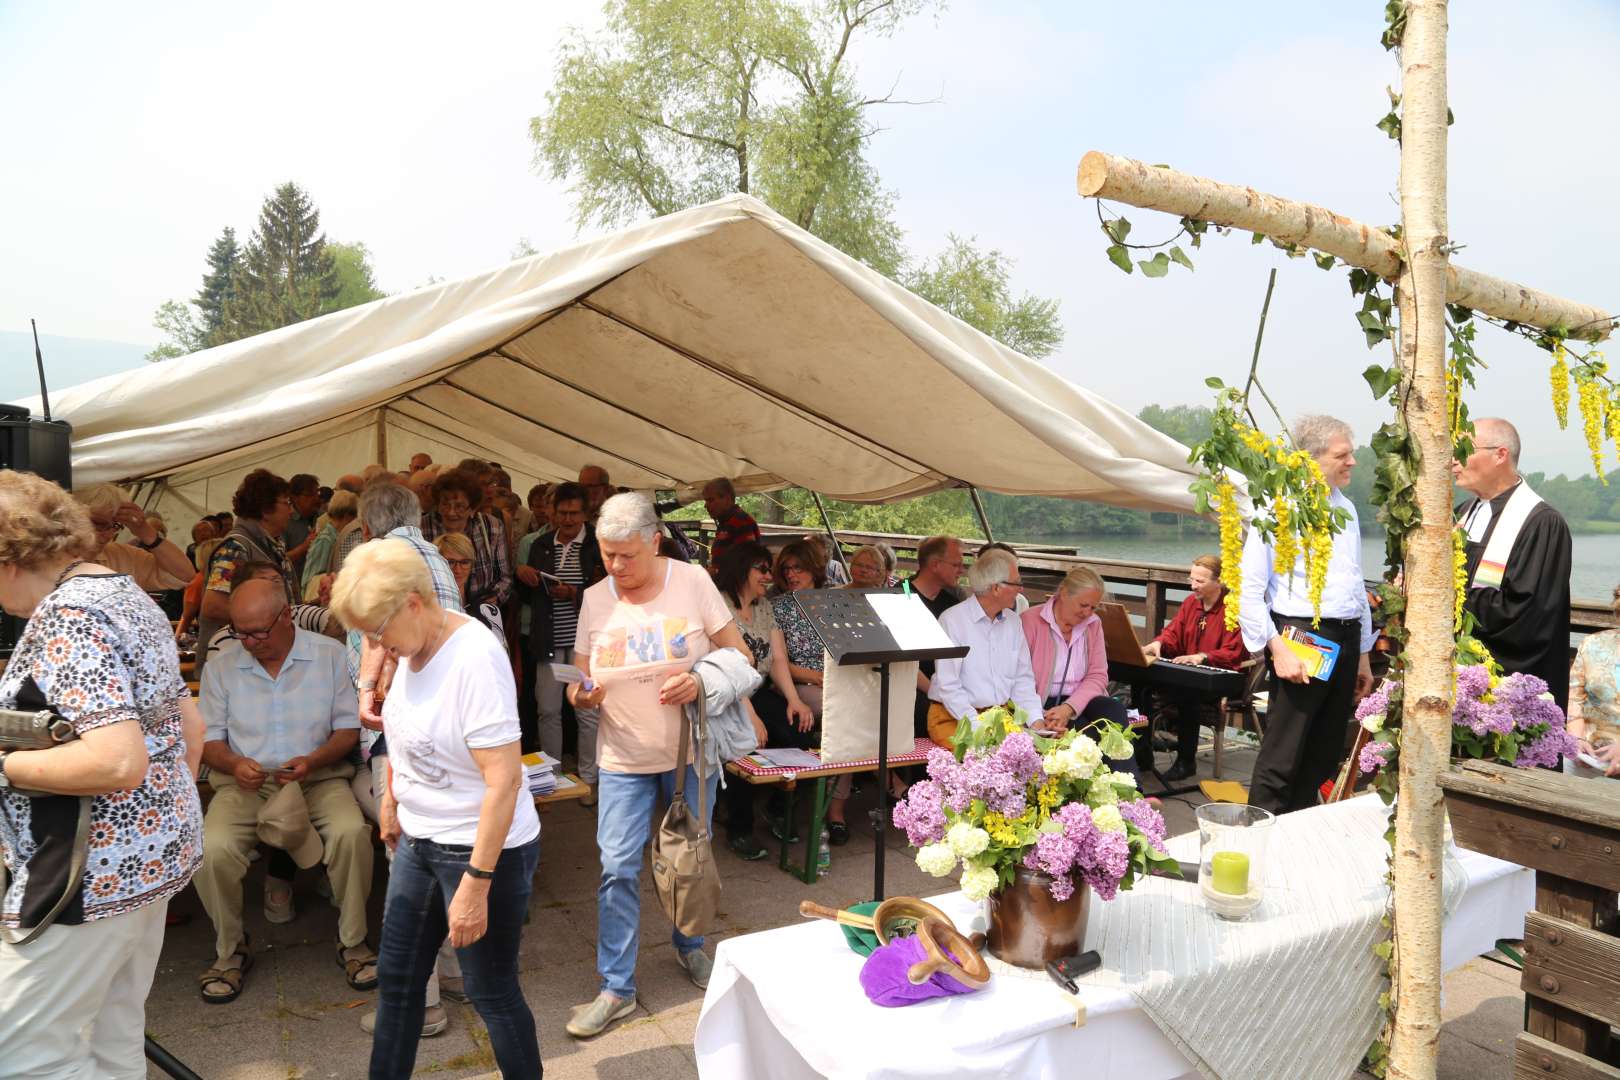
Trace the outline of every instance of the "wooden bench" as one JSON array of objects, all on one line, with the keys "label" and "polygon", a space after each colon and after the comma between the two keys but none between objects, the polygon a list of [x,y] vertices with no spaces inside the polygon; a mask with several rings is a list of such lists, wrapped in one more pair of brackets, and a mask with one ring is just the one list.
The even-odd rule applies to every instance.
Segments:
[{"label": "wooden bench", "polygon": [[[830,804],[829,778],[877,771],[879,761],[875,758],[812,768],[762,767],[749,757],[726,763],[726,771],[749,785],[782,787],[784,791],[784,826],[779,855],[779,869],[800,878],[807,885],[818,881],[817,860],[820,833],[825,826],[827,809]],[[796,865],[790,859],[790,842],[795,814],[795,794],[798,783],[814,780],[809,827],[804,837],[804,856],[802,864]],[[889,755],[888,763],[891,768],[925,763],[935,744],[925,738],[916,738],[913,747]]]},{"label": "wooden bench", "polygon": [[558,789],[548,794],[534,797],[535,806],[542,810],[552,805],[584,798],[591,790],[590,785],[586,784],[575,774],[563,774],[564,779],[571,781],[571,786]]}]

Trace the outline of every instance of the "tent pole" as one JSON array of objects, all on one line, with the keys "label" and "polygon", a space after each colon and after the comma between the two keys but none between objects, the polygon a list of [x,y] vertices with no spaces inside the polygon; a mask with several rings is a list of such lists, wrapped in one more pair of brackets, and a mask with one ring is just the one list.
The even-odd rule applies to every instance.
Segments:
[{"label": "tent pole", "polygon": [[376,432],[376,462],[387,468],[387,409],[385,406],[378,408]]},{"label": "tent pole", "polygon": [[980,495],[976,487],[970,485],[968,489],[971,501],[987,542],[994,542],[994,537],[988,516]]},{"label": "tent pole", "polygon": [[822,519],[825,530],[830,538],[833,554],[844,567],[847,573],[849,569],[847,560],[843,552],[836,532],[831,522],[830,517],[819,492],[811,491],[812,496]]}]

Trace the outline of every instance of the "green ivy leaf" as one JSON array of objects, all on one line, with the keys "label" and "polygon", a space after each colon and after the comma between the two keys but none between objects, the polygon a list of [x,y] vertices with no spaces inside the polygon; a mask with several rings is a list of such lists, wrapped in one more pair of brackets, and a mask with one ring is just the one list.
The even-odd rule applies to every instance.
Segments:
[{"label": "green ivy leaf", "polygon": [[1170,260],[1184,266],[1190,270],[1195,270],[1194,265],[1190,259],[1179,246],[1174,246],[1170,249],[1169,256]]},{"label": "green ivy leaf", "polygon": [[1151,260],[1139,261],[1137,265],[1141,268],[1144,276],[1151,278],[1159,278],[1167,275],[1170,264],[1169,256],[1161,252],[1154,256]]},{"label": "green ivy leaf", "polygon": [[1256,232],[1252,234],[1251,243],[1253,245],[1257,245],[1263,242],[1266,238],[1264,234]]},{"label": "green ivy leaf", "polygon": [[1400,376],[1396,369],[1375,364],[1365,369],[1363,377],[1369,385],[1376,400],[1382,400],[1393,388],[1399,384]]},{"label": "green ivy leaf", "polygon": [[1349,275],[1350,287],[1353,295],[1360,295],[1369,291],[1377,282],[1377,276],[1370,271],[1360,268],[1352,268]]},{"label": "green ivy leaf", "polygon": [[1397,113],[1391,111],[1378,121],[1376,125],[1377,129],[1382,131],[1391,139],[1399,142],[1401,138],[1401,120]]},{"label": "green ivy leaf", "polygon": [[1323,253],[1312,253],[1312,257],[1321,270],[1329,270],[1335,265],[1336,261],[1334,255]]},{"label": "green ivy leaf", "polygon": [[1120,269],[1128,274],[1133,272],[1133,265],[1128,250],[1124,247],[1117,243],[1108,247],[1105,253],[1110,261]]},{"label": "green ivy leaf", "polygon": [[1124,244],[1132,229],[1131,223],[1123,217],[1119,217],[1105,223],[1103,227],[1106,234],[1117,244]]}]

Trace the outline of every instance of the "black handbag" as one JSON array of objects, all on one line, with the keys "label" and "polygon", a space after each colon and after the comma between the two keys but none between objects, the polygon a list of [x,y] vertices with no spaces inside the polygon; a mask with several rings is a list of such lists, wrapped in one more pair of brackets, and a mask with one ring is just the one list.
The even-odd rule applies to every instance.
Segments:
[{"label": "black handbag", "polygon": [[[68,720],[48,710],[32,710],[0,709],[0,750],[8,751],[49,749],[77,739],[77,734]],[[18,947],[29,944],[50,927],[79,890],[87,863],[88,841],[94,796],[81,796],[67,882],[61,895],[51,909],[21,937],[16,937],[8,930],[0,929],[0,941]],[[0,896],[10,887],[5,863],[0,860]],[[50,794],[13,788],[18,794],[31,797],[44,797]]]}]

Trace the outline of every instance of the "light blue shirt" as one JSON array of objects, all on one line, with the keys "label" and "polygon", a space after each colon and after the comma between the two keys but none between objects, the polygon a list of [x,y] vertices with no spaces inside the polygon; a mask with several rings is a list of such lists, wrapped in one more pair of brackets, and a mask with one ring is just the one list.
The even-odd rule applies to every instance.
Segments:
[{"label": "light blue shirt", "polygon": [[269,768],[317,750],[337,731],[358,729],[357,694],[346,670],[343,645],[332,639],[295,627],[292,645],[274,680],[239,641],[228,642],[205,668],[199,696],[208,741],[224,741],[232,751]]},{"label": "light blue shirt", "polygon": [[[1305,557],[1302,549],[1287,576],[1275,572],[1275,549],[1251,527],[1245,540],[1241,562],[1242,589],[1239,607],[1239,620],[1245,646],[1252,652],[1263,652],[1278,632],[1272,613],[1299,618],[1311,618],[1314,613],[1309,597]],[[1377,637],[1373,630],[1361,562],[1361,533],[1353,503],[1337,488],[1330,493],[1329,506],[1348,510],[1349,517],[1343,529],[1334,535],[1320,605],[1320,615],[1324,618],[1360,620],[1360,652],[1369,653]]]},{"label": "light blue shirt", "polygon": [[955,644],[969,646],[969,653],[961,659],[937,659],[929,693],[930,699],[943,705],[955,719],[977,716],[980,710],[1011,701],[1026,712],[1031,723],[1043,716],[1042,701],[1036,691],[1029,646],[1019,616],[1012,610],[1003,610],[992,620],[974,595],[944,611],[937,621]]}]

